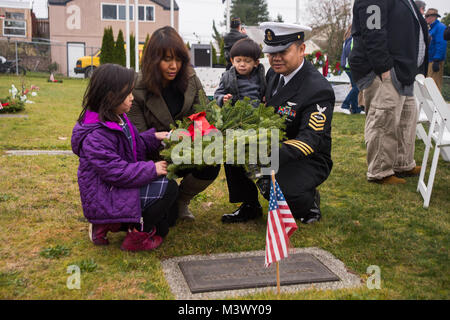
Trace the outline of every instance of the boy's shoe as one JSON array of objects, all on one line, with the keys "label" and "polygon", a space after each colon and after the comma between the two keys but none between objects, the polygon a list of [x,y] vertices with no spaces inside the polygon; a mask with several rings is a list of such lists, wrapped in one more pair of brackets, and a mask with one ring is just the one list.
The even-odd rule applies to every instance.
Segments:
[{"label": "boy's shoe", "polygon": [[369,180],[369,182],[377,183],[379,184],[390,185],[405,184],[406,182],[406,180],[401,178],[399,178],[394,175],[377,180]]},{"label": "boy's shoe", "polygon": [[107,234],[110,230],[112,232],[116,232],[120,231],[122,225],[121,223],[101,224],[91,224],[90,222],[89,227],[89,237],[92,242],[96,245],[108,245],[109,243],[108,239],[107,238]]},{"label": "boy's shoe", "polygon": [[409,177],[418,176],[420,175],[421,167],[422,166],[415,166],[414,168],[408,171],[399,172],[395,172],[395,176],[400,178]]},{"label": "boy's shoe", "polygon": [[140,251],[148,251],[153,250],[160,246],[163,241],[163,238],[153,233],[140,232],[136,231],[128,232],[121,246],[122,250],[135,252]]},{"label": "boy's shoe", "polygon": [[231,214],[227,214],[223,215],[221,219],[223,223],[238,223],[245,222],[249,220],[255,219],[262,216],[262,208],[259,204],[257,205],[252,205],[245,203],[243,203],[235,212]]}]

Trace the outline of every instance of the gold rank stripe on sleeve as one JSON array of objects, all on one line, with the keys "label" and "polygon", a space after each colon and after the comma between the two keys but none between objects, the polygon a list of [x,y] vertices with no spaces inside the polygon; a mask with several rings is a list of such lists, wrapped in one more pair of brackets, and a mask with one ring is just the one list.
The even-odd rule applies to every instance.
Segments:
[{"label": "gold rank stripe on sleeve", "polygon": [[323,113],[315,112],[311,114],[309,122],[309,125],[313,130],[318,131],[323,131],[326,120],[326,116]]},{"label": "gold rank stripe on sleeve", "polygon": [[309,155],[315,151],[307,144],[301,141],[297,140],[289,140],[284,142],[286,144],[295,147],[303,152],[306,156]]}]

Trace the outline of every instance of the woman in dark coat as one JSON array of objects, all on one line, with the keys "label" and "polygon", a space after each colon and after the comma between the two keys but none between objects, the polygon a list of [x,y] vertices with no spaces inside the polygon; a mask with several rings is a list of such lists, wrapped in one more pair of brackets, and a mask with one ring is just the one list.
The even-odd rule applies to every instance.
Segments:
[{"label": "woman in dark coat", "polygon": [[[140,132],[146,131],[150,128],[154,128],[158,131],[170,131],[170,124],[175,124],[175,120],[180,120],[194,113],[194,105],[201,103],[199,95],[206,97],[201,83],[190,64],[190,57],[185,44],[175,29],[167,26],[159,29],[154,32],[143,54],[142,69],[133,92],[134,98],[133,104],[128,116]],[[188,205],[193,197],[207,188],[216,179],[221,166],[212,166],[199,170],[194,170],[178,173],[184,177],[179,185],[178,206],[178,217],[184,219],[194,219],[193,215],[189,210]],[[150,159],[159,159],[159,154],[150,155]]]}]

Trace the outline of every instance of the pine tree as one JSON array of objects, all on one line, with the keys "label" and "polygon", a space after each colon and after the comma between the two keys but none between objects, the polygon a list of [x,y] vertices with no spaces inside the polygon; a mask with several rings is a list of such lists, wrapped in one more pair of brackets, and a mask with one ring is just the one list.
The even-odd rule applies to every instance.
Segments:
[{"label": "pine tree", "polygon": [[145,51],[147,46],[150,39],[150,34],[149,36],[148,32],[144,43],[143,50],[143,54]]},{"label": "pine tree", "polygon": [[215,47],[211,41],[210,43],[212,50],[212,64],[215,65],[218,63],[217,55],[217,51]]},{"label": "pine tree", "polygon": [[122,30],[119,30],[115,46],[115,53],[114,51],[115,63],[116,63],[123,66],[126,66],[126,60],[125,43],[123,34]]},{"label": "pine tree", "polygon": [[214,56],[214,50],[216,50],[213,45],[213,65],[214,63],[214,57],[216,57],[216,63],[218,62],[220,64],[225,65],[226,65],[224,49],[224,41],[223,37],[218,31],[215,24],[215,20],[213,20],[213,34],[212,36],[216,43],[220,51],[220,53],[219,60],[217,61],[217,53],[216,51]]},{"label": "pine tree", "polygon": [[130,67],[134,69],[135,69],[135,60],[135,46],[136,40],[134,34],[130,34]]},{"label": "pine tree", "polygon": [[115,62],[114,55],[115,48],[115,44],[112,27],[109,27],[104,29],[104,35],[103,35],[101,51],[100,56],[100,63],[102,64],[109,63],[113,63]]},{"label": "pine tree", "polygon": [[222,39],[219,45],[220,46],[220,50],[219,63],[220,64],[225,66],[227,64],[225,56],[224,44],[224,40]]},{"label": "pine tree", "polygon": [[266,0],[232,0],[231,9],[231,17],[239,17],[243,24],[253,26],[258,25],[260,22],[269,21],[269,17],[268,8]]}]

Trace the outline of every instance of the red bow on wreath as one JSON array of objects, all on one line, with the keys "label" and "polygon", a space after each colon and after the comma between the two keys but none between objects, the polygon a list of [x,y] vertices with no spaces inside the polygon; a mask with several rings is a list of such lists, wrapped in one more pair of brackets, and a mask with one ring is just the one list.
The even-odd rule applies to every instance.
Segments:
[{"label": "red bow on wreath", "polygon": [[316,59],[319,60],[319,59],[322,55],[321,51],[317,51],[316,54]]},{"label": "red bow on wreath", "polygon": [[4,107],[9,106],[9,103],[1,103],[1,106]]},{"label": "red bow on wreath", "polygon": [[209,134],[211,131],[218,130],[217,128],[212,125],[210,125],[206,118],[206,114],[203,110],[203,112],[197,113],[192,115],[187,118],[194,122],[188,127],[189,134],[192,138],[192,140],[194,140],[196,135],[196,131],[200,130],[202,136]]}]

